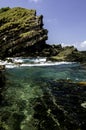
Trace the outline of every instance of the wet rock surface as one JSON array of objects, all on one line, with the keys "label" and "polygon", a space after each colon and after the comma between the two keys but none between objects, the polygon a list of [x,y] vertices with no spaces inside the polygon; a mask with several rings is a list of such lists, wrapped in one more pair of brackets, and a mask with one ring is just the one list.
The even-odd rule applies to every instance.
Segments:
[{"label": "wet rock surface", "polygon": [[[1,129],[7,130],[5,127],[9,128],[7,129],[9,130],[10,128],[13,130],[55,130],[85,130],[86,122],[86,109],[85,105],[86,99],[86,85],[82,85],[78,83],[75,83],[71,81],[65,80],[60,80],[56,81],[52,80],[48,80],[40,81],[42,80],[34,82],[37,84],[35,85],[40,84],[41,90],[42,88],[43,95],[40,97],[30,99],[30,106],[32,110],[31,110],[33,114],[29,113],[29,106],[28,109],[28,113],[26,110],[27,116],[29,118],[26,118],[24,111],[25,107],[27,107],[26,102],[27,101],[17,101],[17,107],[16,111],[14,111],[7,109],[7,111],[5,110],[3,114],[2,111],[0,115],[1,121]],[[11,105],[9,101],[4,101],[5,105],[9,106]],[[15,106],[16,108],[16,103]],[[10,123],[11,121],[11,125]]]},{"label": "wet rock surface", "polygon": [[60,130],[85,130],[86,120],[86,109],[82,103],[85,101],[86,101],[86,85],[81,86],[75,83],[70,82],[66,81],[48,81],[49,88],[48,89],[45,93],[44,91],[44,96],[40,99],[38,99],[37,103],[34,108],[35,110],[35,112],[34,117],[39,120],[39,124],[38,129],[41,130]]}]

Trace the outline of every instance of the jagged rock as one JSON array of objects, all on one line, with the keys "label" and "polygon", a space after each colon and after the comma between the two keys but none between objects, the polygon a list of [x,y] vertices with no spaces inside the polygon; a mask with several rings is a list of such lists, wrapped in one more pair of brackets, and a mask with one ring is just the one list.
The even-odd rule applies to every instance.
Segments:
[{"label": "jagged rock", "polygon": [[34,10],[30,10],[18,7],[14,8],[11,8],[13,9],[7,8],[5,11],[5,8],[1,9],[0,14],[0,58],[4,58],[10,56],[28,56],[32,55],[32,56],[40,54],[39,52],[41,51],[43,46],[45,45],[45,41],[47,40],[47,32],[49,32],[45,29],[43,29],[43,16],[36,16],[36,11]]},{"label": "jagged rock", "polygon": [[0,11],[0,59],[3,59],[7,57],[26,56],[31,56],[35,57],[38,56],[43,57],[47,57],[51,60],[56,61],[70,61],[85,62],[86,60],[86,52],[79,52],[76,48],[72,46],[70,47],[64,47],[63,49],[61,45],[49,45],[44,41],[46,41],[48,37],[47,35],[48,31],[47,30],[43,28],[43,16],[37,16],[36,14],[36,10],[30,10],[18,7],[13,8],[11,9],[8,7],[5,8],[1,8]]},{"label": "jagged rock", "polygon": [[73,46],[66,46],[68,47],[64,47],[57,55],[53,56],[50,57],[51,60],[56,61],[65,61],[78,62],[84,62],[86,58],[86,56],[84,55]]}]

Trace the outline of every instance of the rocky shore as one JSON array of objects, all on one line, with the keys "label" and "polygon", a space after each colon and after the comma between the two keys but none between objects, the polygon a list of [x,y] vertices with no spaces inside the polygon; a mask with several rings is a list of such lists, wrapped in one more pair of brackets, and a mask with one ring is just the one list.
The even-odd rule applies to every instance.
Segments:
[{"label": "rocky shore", "polygon": [[5,72],[4,74],[5,70],[5,66],[1,66],[0,64],[0,105],[2,103],[3,97],[2,93],[4,89],[6,79],[5,78]]},{"label": "rocky shore", "polygon": [[82,62],[86,61],[86,52],[82,52],[78,51],[75,47],[71,46],[72,47],[63,47],[60,45],[50,45],[46,43],[46,41],[48,38],[48,33],[47,29],[44,29],[43,26],[43,16],[37,16],[36,14],[36,10],[31,10],[23,8],[18,7],[12,8],[7,7],[5,8],[1,8],[0,11],[0,59],[6,59],[4,58],[9,57],[30,56],[34,57],[38,56],[43,57],[47,57],[50,59],[48,60],[57,61],[71,61]]},{"label": "rocky shore", "polygon": [[[0,103],[1,107],[0,112],[0,129],[3,130],[85,130],[86,122],[86,82],[84,81],[78,82],[76,83],[70,80],[62,80],[64,79],[57,80],[53,80],[48,78],[42,81],[40,77],[38,78],[40,79],[35,81],[33,80],[32,85],[25,82],[24,85],[29,88],[27,89],[23,88],[23,84],[19,79],[19,84],[16,82],[13,83],[13,80],[8,82],[8,87],[10,83],[10,87],[11,86],[9,90],[11,89],[14,91],[6,91],[5,88],[6,80],[5,73],[5,67],[4,65],[0,65]],[[36,14],[36,10],[30,10],[18,7],[12,9],[8,7],[5,8],[1,8],[0,11],[0,60],[4,60],[8,57],[43,57],[47,57],[47,60],[56,61],[79,62],[83,65],[81,66],[86,69],[86,52],[81,52],[77,50],[74,46],[68,47],[63,47],[59,44],[60,45],[50,45],[45,42],[48,38],[48,32],[47,30],[43,28],[43,16],[37,16]],[[33,98],[34,94],[40,92],[37,88],[39,85],[43,94],[43,95],[39,96],[39,95]],[[35,80],[34,76],[26,76],[24,75],[25,76],[22,81],[25,79],[28,81],[30,78]],[[38,71],[37,75],[39,76],[42,71]],[[5,90],[5,92],[9,92],[8,95],[5,95],[4,91]],[[8,58],[8,62],[12,62],[12,60]],[[30,108],[33,113],[33,115],[31,115],[30,110]],[[36,87],[35,90],[33,85],[33,83],[34,85],[35,83]],[[29,73],[28,69],[27,68],[28,75],[30,74]],[[12,92],[13,95],[9,96]],[[31,73],[32,73],[33,70],[29,72]],[[41,77],[45,77],[44,75]],[[29,102],[29,98],[30,96],[30,100]],[[17,92],[18,95],[16,95]],[[32,94],[32,98],[31,95],[29,95]],[[44,69],[43,72],[44,74]],[[22,75],[24,74],[19,74]],[[15,92],[16,89],[16,93]]]}]

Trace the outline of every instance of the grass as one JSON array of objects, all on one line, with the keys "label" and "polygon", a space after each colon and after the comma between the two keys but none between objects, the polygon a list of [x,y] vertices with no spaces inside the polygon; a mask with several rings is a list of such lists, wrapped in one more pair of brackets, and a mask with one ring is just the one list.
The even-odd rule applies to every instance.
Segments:
[{"label": "grass", "polygon": [[[0,24],[1,28],[0,26],[0,31],[6,30],[7,29],[13,26],[18,25],[16,26],[20,25],[22,27],[27,27],[25,26],[29,25],[29,22],[27,22],[31,20],[32,21],[34,19],[36,12],[35,10],[30,10],[18,7],[14,8],[11,9],[10,8],[8,9],[7,7],[8,10],[5,9],[7,8],[3,9],[1,7],[0,12],[3,12],[1,13],[0,14]],[[32,23],[30,22],[30,26],[33,26],[33,21]],[[2,10],[6,10],[7,11],[2,11]]]}]

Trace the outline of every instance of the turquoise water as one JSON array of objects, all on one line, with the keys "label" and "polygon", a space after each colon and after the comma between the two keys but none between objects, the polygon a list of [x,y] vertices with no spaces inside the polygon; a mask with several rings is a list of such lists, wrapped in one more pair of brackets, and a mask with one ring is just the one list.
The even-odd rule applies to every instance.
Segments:
[{"label": "turquoise water", "polygon": [[[85,120],[86,118],[84,113],[86,109],[82,110],[82,108],[80,108],[80,113],[81,111],[84,115],[83,119],[81,120],[77,118],[81,118],[76,114],[80,114],[77,111],[77,107],[78,105],[79,108],[81,103],[86,102],[86,86],[81,88],[77,85],[75,85],[75,83],[82,82],[86,82],[86,69],[82,67],[78,64],[74,63],[75,64],[66,64],[51,66],[31,66],[29,67],[25,66],[6,69],[6,80],[7,78],[5,89],[3,92],[3,99],[2,104],[0,108],[0,128],[3,130],[69,130],[71,125],[74,124],[74,130],[84,130]],[[63,114],[61,118],[58,119],[59,115],[57,116],[56,117],[56,113],[60,113],[60,115],[66,112],[64,121],[62,120],[63,118]],[[70,124],[68,127],[66,120],[71,120],[72,124],[68,122]],[[71,114],[74,109],[75,113],[73,115]],[[75,104],[73,100],[73,99],[76,99]],[[76,107],[76,103],[77,101],[77,106]],[[61,119],[63,123],[61,123]],[[68,111],[68,116],[67,114]],[[50,124],[48,123],[51,122]]]}]

